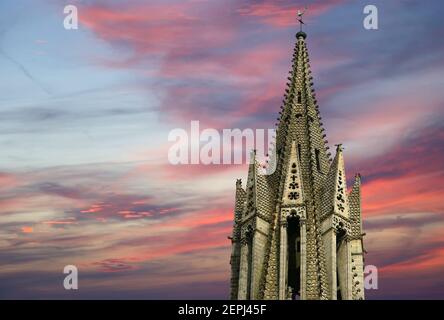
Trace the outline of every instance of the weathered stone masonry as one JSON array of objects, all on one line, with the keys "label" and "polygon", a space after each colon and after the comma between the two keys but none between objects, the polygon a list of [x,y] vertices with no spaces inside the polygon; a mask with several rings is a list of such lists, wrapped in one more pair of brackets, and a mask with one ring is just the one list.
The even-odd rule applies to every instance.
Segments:
[{"label": "weathered stone masonry", "polygon": [[237,179],[231,261],[231,299],[364,299],[363,277],[364,257],[360,194],[360,175],[356,175],[352,190],[348,194],[347,189],[342,145],[337,145],[335,158],[331,159],[313,85],[305,33],[297,32],[292,64],[277,127],[274,162],[277,170],[270,174],[261,174],[255,156],[249,167],[247,182],[244,190],[241,180]]}]

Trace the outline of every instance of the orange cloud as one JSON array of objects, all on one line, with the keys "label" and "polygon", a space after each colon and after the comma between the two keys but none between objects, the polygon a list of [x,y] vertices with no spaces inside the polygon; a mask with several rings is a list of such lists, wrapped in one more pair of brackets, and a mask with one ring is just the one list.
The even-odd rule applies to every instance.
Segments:
[{"label": "orange cloud", "polygon": [[43,224],[51,225],[68,225],[77,224],[76,218],[72,217],[71,218],[56,220],[54,220],[44,221]]},{"label": "orange cloud", "polygon": [[21,228],[21,231],[24,233],[33,233],[33,227],[27,226],[25,226]]}]

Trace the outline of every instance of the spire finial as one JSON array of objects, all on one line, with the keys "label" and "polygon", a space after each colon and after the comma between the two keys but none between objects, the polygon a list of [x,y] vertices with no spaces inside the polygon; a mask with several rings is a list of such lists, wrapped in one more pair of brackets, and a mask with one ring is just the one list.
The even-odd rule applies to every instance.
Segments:
[{"label": "spire finial", "polygon": [[302,19],[303,15],[304,15],[308,8],[306,5],[303,11],[299,10],[298,9],[297,16],[297,20],[300,24],[300,32],[302,32],[302,25],[305,24]]}]

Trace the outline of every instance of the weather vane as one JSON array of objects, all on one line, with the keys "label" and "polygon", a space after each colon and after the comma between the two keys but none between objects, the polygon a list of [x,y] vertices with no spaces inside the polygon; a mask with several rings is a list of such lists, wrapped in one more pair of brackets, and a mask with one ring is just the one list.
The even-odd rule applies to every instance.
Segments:
[{"label": "weather vane", "polygon": [[307,10],[308,9],[307,6],[306,6],[303,11],[299,10],[298,11],[297,16],[297,20],[300,24],[300,31],[302,31],[302,25],[305,24],[302,19],[303,16]]}]

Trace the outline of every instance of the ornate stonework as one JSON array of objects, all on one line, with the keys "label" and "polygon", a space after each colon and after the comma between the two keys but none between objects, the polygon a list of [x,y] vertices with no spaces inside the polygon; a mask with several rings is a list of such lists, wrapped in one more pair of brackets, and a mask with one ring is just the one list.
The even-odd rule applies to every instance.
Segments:
[{"label": "ornate stonework", "polygon": [[319,112],[311,74],[305,32],[298,32],[290,74],[278,123],[273,164],[277,169],[271,174],[264,175],[259,172],[255,156],[249,167],[247,182],[244,190],[241,180],[237,180],[231,261],[231,299],[364,299],[364,257],[360,194],[360,176],[356,175],[352,190],[348,194],[342,146],[338,144],[334,160],[328,150],[326,136]]}]

